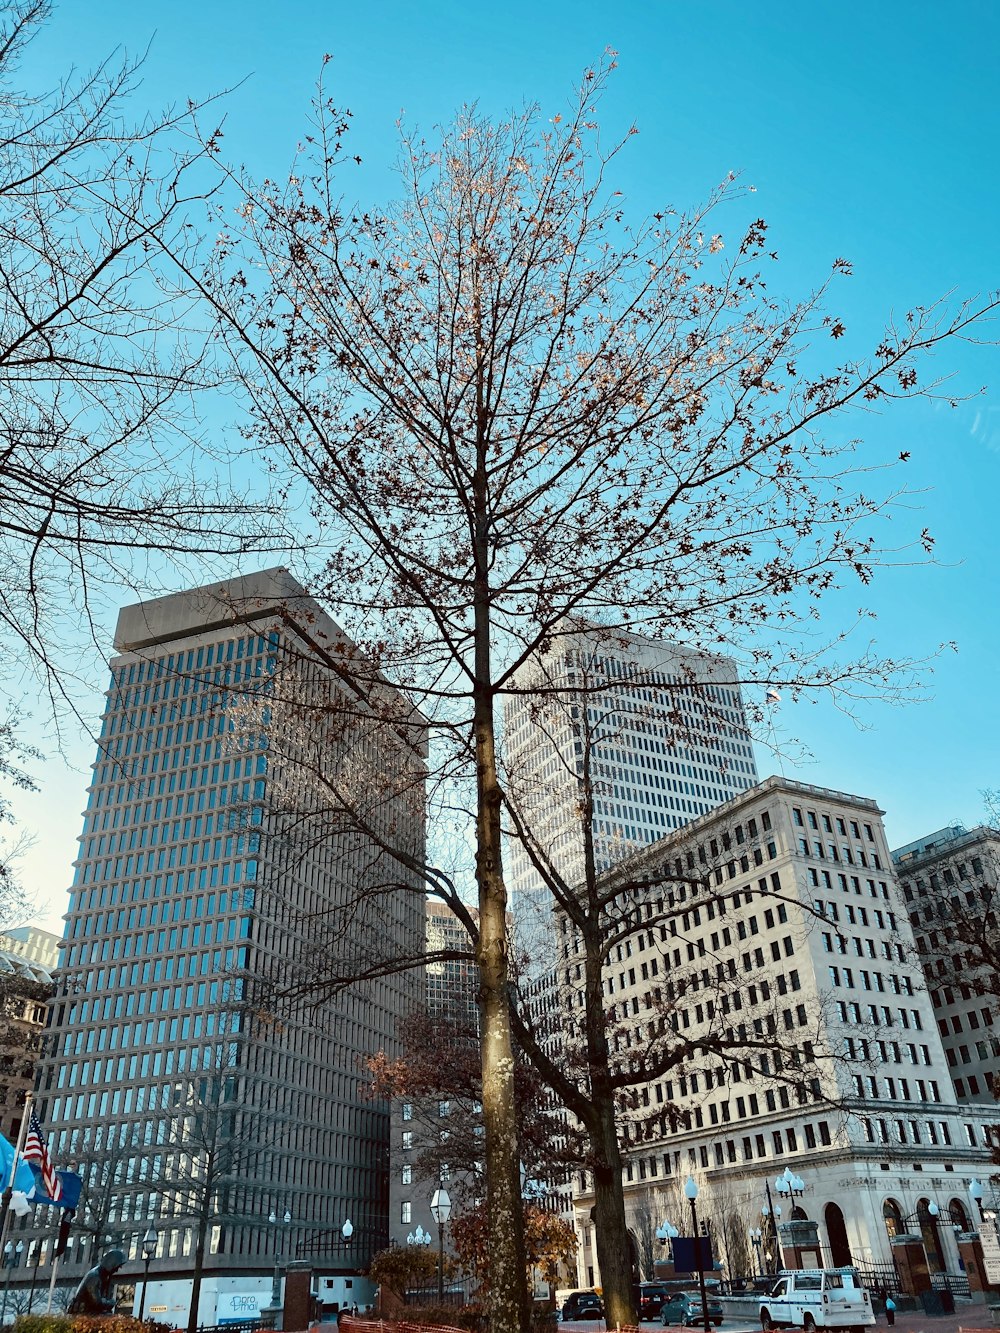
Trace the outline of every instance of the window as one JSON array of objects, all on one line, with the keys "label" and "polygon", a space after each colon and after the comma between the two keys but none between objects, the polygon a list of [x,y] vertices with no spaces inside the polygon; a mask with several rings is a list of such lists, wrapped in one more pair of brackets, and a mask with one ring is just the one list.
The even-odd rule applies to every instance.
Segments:
[{"label": "window", "polygon": [[412,1221],[412,1205],[411,1201],[402,1201],[400,1205],[400,1222],[404,1225],[409,1225]]}]

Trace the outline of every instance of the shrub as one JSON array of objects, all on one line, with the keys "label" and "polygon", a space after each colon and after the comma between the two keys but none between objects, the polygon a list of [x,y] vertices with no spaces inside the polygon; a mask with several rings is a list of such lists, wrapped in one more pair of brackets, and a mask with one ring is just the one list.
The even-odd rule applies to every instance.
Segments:
[{"label": "shrub", "polygon": [[468,1330],[472,1333],[477,1333],[484,1327],[484,1310],[479,1304],[470,1303],[462,1306],[447,1305],[443,1306],[407,1306],[405,1321],[398,1321],[406,1327],[441,1327]]},{"label": "shrub", "polygon": [[14,1322],[15,1333],[72,1333],[73,1317],[67,1315],[52,1312],[46,1313],[19,1315]]}]

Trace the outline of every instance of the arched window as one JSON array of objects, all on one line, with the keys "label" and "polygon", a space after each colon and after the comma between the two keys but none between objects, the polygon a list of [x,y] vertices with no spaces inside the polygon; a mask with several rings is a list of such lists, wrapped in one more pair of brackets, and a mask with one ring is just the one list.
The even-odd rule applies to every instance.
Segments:
[{"label": "arched window", "polygon": [[948,1205],[948,1212],[952,1225],[957,1227],[964,1233],[975,1229],[970,1221],[969,1214],[963,1202],[958,1198],[952,1198]]},{"label": "arched window", "polygon": [[890,1198],[885,1200],[882,1212],[887,1234],[891,1238],[904,1232],[902,1220],[902,1209],[896,1200]]}]

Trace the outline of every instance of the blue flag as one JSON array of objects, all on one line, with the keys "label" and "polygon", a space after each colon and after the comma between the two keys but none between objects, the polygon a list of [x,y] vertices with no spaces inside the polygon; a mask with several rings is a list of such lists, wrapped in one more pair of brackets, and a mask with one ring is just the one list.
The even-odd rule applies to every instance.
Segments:
[{"label": "blue flag", "polygon": [[[10,1178],[15,1152],[14,1146],[0,1133],[0,1176],[2,1176],[2,1188],[6,1189],[11,1183]],[[28,1194],[35,1188],[35,1177],[29,1164],[20,1158],[17,1166],[17,1170],[13,1184],[13,1188]]]},{"label": "blue flag", "polygon": [[33,1174],[34,1192],[30,1198],[30,1203],[49,1205],[72,1210],[78,1206],[82,1188],[82,1179],[76,1172],[61,1169],[56,1172],[62,1186],[60,1196],[57,1200],[51,1199],[46,1193],[40,1168],[31,1163],[30,1168]]}]

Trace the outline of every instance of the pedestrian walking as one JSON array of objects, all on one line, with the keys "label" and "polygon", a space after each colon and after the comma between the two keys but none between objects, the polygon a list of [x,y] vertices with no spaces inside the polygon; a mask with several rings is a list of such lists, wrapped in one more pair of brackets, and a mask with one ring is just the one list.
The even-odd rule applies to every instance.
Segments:
[{"label": "pedestrian walking", "polygon": [[886,1317],[888,1326],[894,1326],[896,1305],[891,1296],[887,1296],[885,1303]]}]

